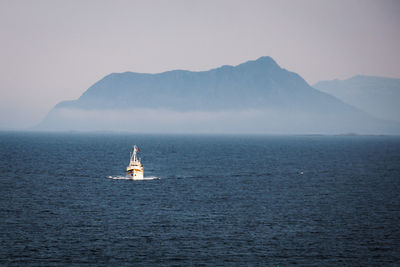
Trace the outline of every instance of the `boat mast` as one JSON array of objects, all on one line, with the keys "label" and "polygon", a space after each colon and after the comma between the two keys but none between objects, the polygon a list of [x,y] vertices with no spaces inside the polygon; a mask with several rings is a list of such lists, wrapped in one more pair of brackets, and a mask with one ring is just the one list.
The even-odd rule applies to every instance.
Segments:
[{"label": "boat mast", "polygon": [[133,158],[133,161],[136,162],[137,160],[136,154],[137,152],[137,147],[135,144],[133,150],[133,156],[132,154]]}]

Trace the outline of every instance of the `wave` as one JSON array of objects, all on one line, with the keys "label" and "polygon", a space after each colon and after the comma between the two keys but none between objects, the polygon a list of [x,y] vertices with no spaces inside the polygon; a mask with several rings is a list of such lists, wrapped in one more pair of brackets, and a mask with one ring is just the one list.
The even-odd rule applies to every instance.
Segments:
[{"label": "wave", "polygon": [[161,178],[153,176],[147,177],[142,178],[144,179],[133,179],[128,177],[122,176],[108,176],[107,178],[115,180],[158,180]]}]

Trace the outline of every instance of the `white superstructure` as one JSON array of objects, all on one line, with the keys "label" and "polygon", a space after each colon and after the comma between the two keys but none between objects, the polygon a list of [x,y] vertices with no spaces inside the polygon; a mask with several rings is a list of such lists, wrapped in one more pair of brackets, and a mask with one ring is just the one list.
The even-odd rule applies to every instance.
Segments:
[{"label": "white superstructure", "polygon": [[126,169],[126,173],[127,177],[136,180],[143,180],[144,176],[143,175],[143,166],[139,158],[138,160],[137,154],[138,150],[140,153],[140,150],[135,144],[133,148],[133,153],[132,153],[130,158],[130,162]]}]

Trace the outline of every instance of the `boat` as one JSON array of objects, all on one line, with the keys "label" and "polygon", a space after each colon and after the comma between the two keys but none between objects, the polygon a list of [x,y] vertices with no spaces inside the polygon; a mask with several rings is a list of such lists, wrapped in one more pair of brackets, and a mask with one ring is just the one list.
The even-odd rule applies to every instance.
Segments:
[{"label": "boat", "polygon": [[126,174],[127,178],[130,178],[134,180],[142,180],[144,179],[143,172],[143,166],[140,160],[137,156],[137,152],[140,152],[140,150],[135,144],[133,148],[133,153],[131,153],[130,160],[129,164],[126,169]]}]

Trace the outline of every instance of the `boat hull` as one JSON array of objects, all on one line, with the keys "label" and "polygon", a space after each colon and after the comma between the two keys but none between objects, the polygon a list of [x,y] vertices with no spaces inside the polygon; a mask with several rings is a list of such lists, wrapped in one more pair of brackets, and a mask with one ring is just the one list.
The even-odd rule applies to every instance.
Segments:
[{"label": "boat hull", "polygon": [[129,178],[135,180],[142,180],[144,178],[143,173],[143,171],[139,170],[128,170],[126,173],[127,178]]}]

